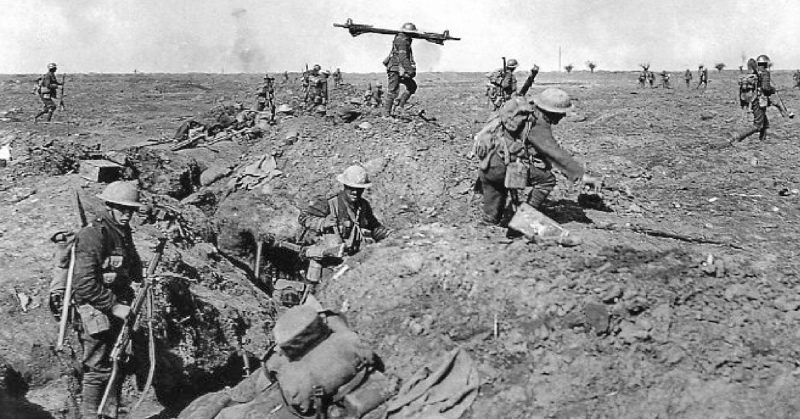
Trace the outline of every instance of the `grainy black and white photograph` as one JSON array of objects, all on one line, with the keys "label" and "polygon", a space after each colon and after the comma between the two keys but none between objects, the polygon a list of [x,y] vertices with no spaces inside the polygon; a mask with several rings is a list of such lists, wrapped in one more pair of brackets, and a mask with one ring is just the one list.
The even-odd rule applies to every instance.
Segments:
[{"label": "grainy black and white photograph", "polygon": [[800,243],[800,142],[795,115],[800,99],[800,2],[787,0],[660,1],[610,0],[319,1],[261,0],[0,0],[0,356],[0,419],[565,419],[800,418]]}]

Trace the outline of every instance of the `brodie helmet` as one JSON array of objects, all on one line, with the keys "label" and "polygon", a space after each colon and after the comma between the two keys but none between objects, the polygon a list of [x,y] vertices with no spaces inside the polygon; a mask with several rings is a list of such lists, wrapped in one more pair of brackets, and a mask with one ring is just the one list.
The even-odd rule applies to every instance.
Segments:
[{"label": "brodie helmet", "polygon": [[769,67],[770,63],[770,58],[766,55],[762,54],[757,57],[756,62],[759,67]]},{"label": "brodie helmet", "polygon": [[413,23],[409,22],[403,24],[401,30],[407,32],[415,32],[417,31],[417,27]]}]

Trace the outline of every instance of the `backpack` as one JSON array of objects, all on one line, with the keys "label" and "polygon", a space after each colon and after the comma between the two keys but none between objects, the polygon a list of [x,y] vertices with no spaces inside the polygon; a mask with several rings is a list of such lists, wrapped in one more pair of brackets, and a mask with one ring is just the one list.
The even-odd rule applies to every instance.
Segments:
[{"label": "backpack", "polygon": [[33,88],[32,93],[36,95],[41,95],[42,93],[42,85],[41,83],[43,79],[44,78],[40,77],[35,80],[35,82]]},{"label": "backpack", "polygon": [[504,71],[503,71],[499,69],[492,72],[487,76],[490,84],[498,86],[502,85],[502,83],[504,76]]}]

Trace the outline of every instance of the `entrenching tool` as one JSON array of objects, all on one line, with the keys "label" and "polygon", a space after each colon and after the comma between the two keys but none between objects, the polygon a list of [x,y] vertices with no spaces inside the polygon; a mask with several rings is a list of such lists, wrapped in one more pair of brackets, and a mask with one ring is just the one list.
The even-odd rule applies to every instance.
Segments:
[{"label": "entrenching tool", "polygon": [[371,33],[395,35],[403,33],[412,38],[425,40],[442,46],[446,40],[460,40],[460,38],[452,37],[450,35],[449,30],[445,30],[441,33],[400,30],[377,28],[371,25],[353,23],[352,19],[348,18],[345,24],[340,24],[334,23],[333,26],[348,29],[349,33],[354,37],[366,33]]}]

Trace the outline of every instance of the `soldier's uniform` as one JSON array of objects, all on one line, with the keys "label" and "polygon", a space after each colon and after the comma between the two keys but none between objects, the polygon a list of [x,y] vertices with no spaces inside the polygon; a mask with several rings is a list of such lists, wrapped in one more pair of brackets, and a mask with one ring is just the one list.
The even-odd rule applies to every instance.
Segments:
[{"label": "soldier's uniform", "polygon": [[367,106],[376,107],[380,107],[382,103],[383,92],[381,83],[376,83],[375,87],[370,87],[364,94],[364,104]]},{"label": "soldier's uniform", "polygon": [[506,172],[509,164],[518,161],[527,164],[527,184],[532,188],[527,198],[527,203],[535,208],[540,207],[555,186],[556,180],[551,170],[554,165],[571,180],[590,179],[586,177],[584,168],[557,144],[552,134],[552,127],[544,108],[550,113],[565,114],[569,106],[570,99],[567,94],[559,89],[546,89],[534,99],[536,106],[532,106],[523,97],[515,98],[505,104],[494,118],[477,134],[474,152],[479,159],[479,181],[483,196],[483,220],[488,223],[499,224],[502,220],[509,192],[505,185]]},{"label": "soldier's uniform", "polygon": [[698,70],[698,74],[699,80],[698,84],[695,89],[697,89],[702,85],[704,89],[707,88],[708,82],[708,69],[701,65]]},{"label": "soldier's uniform", "polygon": [[669,80],[670,80],[670,75],[666,71],[662,71],[661,75],[662,83],[661,82],[662,87],[666,89],[670,89],[671,88]]},{"label": "soldier's uniform", "polygon": [[342,77],[341,72],[339,68],[337,68],[333,73],[332,75],[335,87],[337,87],[337,88],[341,85],[342,81]]},{"label": "soldier's uniform", "polygon": [[800,70],[797,70],[793,75],[793,79],[795,83],[795,86],[792,88],[800,88]]},{"label": "soldier's uniform", "polygon": [[53,114],[57,107],[54,101],[58,96],[58,88],[62,83],[58,82],[55,73],[57,71],[57,67],[55,63],[50,63],[48,66],[48,72],[41,77],[39,82],[40,89],[39,96],[43,104],[43,109],[34,117],[34,121],[36,121],[43,115],[47,114],[47,121],[51,120]]},{"label": "soldier's uniform", "polygon": [[649,71],[647,71],[646,77],[649,84],[652,89],[654,87],[655,75],[653,72]]},{"label": "soldier's uniform", "polygon": [[765,141],[769,122],[767,115],[767,107],[776,106],[783,115],[793,119],[793,113],[789,112],[778,96],[773,96],[777,91],[771,80],[771,74],[769,70],[769,57],[762,55],[757,58],[754,74],[740,78],[739,91],[740,105],[749,106],[753,114],[753,124],[751,128],[740,132],[731,132],[730,143],[741,141],[758,131],[760,141]]},{"label": "soldier's uniform", "polygon": [[514,72],[518,65],[517,59],[509,59],[505,68],[498,69],[490,73],[487,94],[495,110],[499,109],[506,101],[510,100],[517,91],[517,81]]},{"label": "soldier's uniform", "polygon": [[274,117],[275,106],[274,103],[274,78],[267,75],[264,78],[264,85],[257,91],[256,110],[260,112],[269,107]]},{"label": "soldier's uniform", "polygon": [[645,83],[647,78],[647,74],[646,70],[641,72],[640,72],[638,76],[638,81],[640,89],[645,87]]},{"label": "soldier's uniform", "polygon": [[[341,174],[337,176],[337,180],[344,185],[344,189],[336,195],[312,201],[307,209],[301,213],[298,220],[300,225],[304,229],[303,240],[309,240],[313,243],[324,241],[329,245],[333,243],[343,245],[343,255],[352,255],[358,252],[366,238],[370,238],[376,242],[385,239],[392,231],[382,225],[376,218],[368,201],[361,197],[362,190],[372,187],[367,174],[362,166],[350,166]],[[315,279],[311,274],[308,279],[312,282],[330,274],[329,268],[341,262],[336,257],[330,257],[310,261],[309,272],[313,271],[315,266],[321,270],[326,269],[326,274],[319,273]]]},{"label": "soldier's uniform", "polygon": [[687,88],[690,88],[690,84],[693,77],[692,73],[689,69],[685,69],[687,70],[684,73],[684,78],[686,85]]},{"label": "soldier's uniform", "polygon": [[[387,70],[388,85],[386,97],[384,101],[384,116],[391,116],[395,101],[398,97],[399,88],[401,84],[405,86],[406,90],[399,97],[397,105],[399,108],[403,108],[409,99],[417,90],[417,85],[413,78],[416,76],[416,67],[411,46],[412,38],[407,34],[401,32],[394,37],[390,54],[383,62]],[[403,31],[416,31],[416,26],[411,23],[405,23],[402,28]]]},{"label": "soldier's uniform", "polygon": [[[117,305],[129,306],[134,298],[134,293],[130,283],[142,281],[142,262],[135,248],[129,226],[118,224],[109,210],[77,233],[75,244],[75,255],[73,297],[79,313],[81,327],[80,340],[83,349],[82,364],[83,370],[81,411],[84,418],[97,418],[97,411],[110,376],[112,365],[110,354],[124,322],[111,313]],[[113,182],[99,197],[107,202],[135,208],[139,206],[137,192],[133,194],[129,191],[136,188],[126,182]],[[116,388],[111,391],[102,417],[116,418],[118,399],[122,381],[118,378]]]},{"label": "soldier's uniform", "polygon": [[306,109],[309,110],[320,106],[327,107],[328,99],[328,77],[330,73],[326,70],[315,76],[311,76],[309,79],[309,98]]}]

